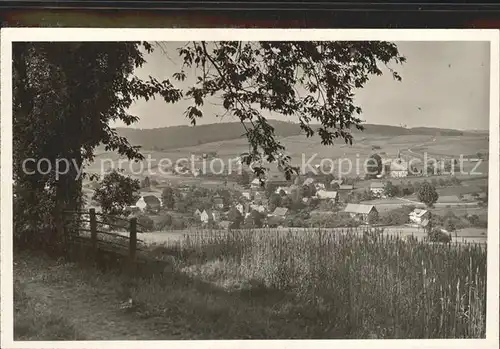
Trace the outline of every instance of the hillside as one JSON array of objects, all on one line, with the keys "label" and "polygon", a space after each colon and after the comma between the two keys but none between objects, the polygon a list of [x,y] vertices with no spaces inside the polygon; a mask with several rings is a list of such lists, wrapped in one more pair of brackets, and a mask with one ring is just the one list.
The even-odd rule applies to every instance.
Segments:
[{"label": "hillside", "polygon": [[[132,145],[140,145],[143,149],[156,150],[164,150],[195,146],[204,144],[244,138],[244,130],[241,124],[236,122],[232,122],[193,126],[178,126],[150,129],[118,128],[117,131],[119,135],[127,138]],[[474,133],[455,130],[426,127],[410,128],[405,128],[397,126],[366,124],[364,131],[354,130],[354,133],[375,134],[386,136],[416,135],[445,136],[458,136]],[[269,122],[275,128],[275,132],[278,137],[287,137],[300,135],[302,133],[298,124],[295,123],[273,120]]]}]

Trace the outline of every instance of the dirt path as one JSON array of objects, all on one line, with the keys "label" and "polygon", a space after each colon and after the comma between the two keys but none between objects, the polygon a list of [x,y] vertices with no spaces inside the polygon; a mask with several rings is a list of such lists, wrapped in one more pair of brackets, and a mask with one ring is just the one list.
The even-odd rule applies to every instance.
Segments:
[{"label": "dirt path", "polygon": [[[124,298],[120,296],[120,285],[114,287],[105,281],[101,282],[102,287],[96,287],[88,282],[87,277],[83,277],[82,273],[75,273],[72,267],[43,259],[37,259],[37,265],[34,259],[15,262],[15,280],[19,282],[26,294],[38,308],[45,309],[59,316],[75,328],[79,335],[86,340],[118,340],[179,339],[189,336],[184,329],[178,329],[166,315],[159,319],[152,318],[142,319],[130,310],[122,308]],[[50,340],[50,338],[44,338],[40,340]]]}]

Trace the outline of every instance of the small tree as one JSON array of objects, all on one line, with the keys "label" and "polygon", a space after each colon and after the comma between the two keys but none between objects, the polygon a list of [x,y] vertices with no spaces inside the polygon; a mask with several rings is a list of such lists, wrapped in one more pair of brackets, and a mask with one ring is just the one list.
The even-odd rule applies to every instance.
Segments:
[{"label": "small tree", "polygon": [[250,176],[248,172],[244,170],[243,170],[241,174],[238,178],[238,184],[242,186],[246,186],[250,184]]},{"label": "small tree", "polygon": [[269,209],[270,211],[274,211],[276,208],[281,206],[282,197],[279,195],[275,193],[274,193],[270,196],[268,206],[269,204]]},{"label": "small tree", "polygon": [[157,230],[162,231],[172,227],[173,222],[173,219],[171,215],[167,214],[162,216],[161,216],[155,225]]},{"label": "small tree", "polygon": [[104,177],[98,188],[94,191],[93,199],[101,206],[103,213],[111,215],[121,215],[126,207],[135,204],[140,196],[136,194],[140,188],[139,181],[123,175],[115,170],[113,170]]},{"label": "small tree", "polygon": [[383,166],[381,157],[377,154],[374,154],[370,156],[370,157],[367,161],[366,168],[366,172],[370,179],[371,178],[375,178],[382,172]]},{"label": "small tree", "polygon": [[142,188],[150,188],[151,184],[151,182],[148,176],[146,176],[142,182],[141,185]]},{"label": "small tree", "polygon": [[164,208],[171,210],[174,208],[175,203],[174,192],[172,188],[171,187],[167,187],[163,189],[162,194],[162,201]]},{"label": "small tree", "polygon": [[228,214],[228,219],[231,223],[230,228],[233,229],[239,229],[244,220],[244,218],[240,211],[234,207],[232,207]]},{"label": "small tree", "polygon": [[388,196],[389,197],[393,197],[397,195],[398,193],[398,189],[396,186],[395,187],[391,181],[388,181],[384,186],[384,195]]},{"label": "small tree", "polygon": [[140,231],[144,232],[148,232],[154,230],[154,222],[151,218],[146,215],[145,215],[142,214],[137,217],[138,229]]},{"label": "small tree", "polygon": [[438,200],[439,196],[434,186],[427,182],[424,182],[420,187],[417,193],[418,200],[424,203],[429,207],[433,207],[434,203]]}]

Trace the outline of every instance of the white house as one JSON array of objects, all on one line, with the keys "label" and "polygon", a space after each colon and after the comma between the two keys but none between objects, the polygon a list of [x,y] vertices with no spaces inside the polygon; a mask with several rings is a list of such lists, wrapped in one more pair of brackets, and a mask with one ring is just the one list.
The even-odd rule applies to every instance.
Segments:
[{"label": "white house", "polygon": [[303,182],[303,186],[307,186],[314,183],[315,182],[314,178],[308,177],[310,178],[308,178]]},{"label": "white house", "polygon": [[408,164],[405,160],[401,158],[399,151],[398,153],[398,157],[391,162],[390,167],[390,176],[394,178],[398,178],[407,177],[409,172],[408,169],[409,169]]},{"label": "white house", "polygon": [[370,190],[372,194],[378,196],[382,196],[384,192],[384,187],[385,187],[384,183],[380,182],[372,182],[370,185]]},{"label": "white house", "polygon": [[421,225],[425,222],[429,222],[428,221],[430,214],[428,210],[416,208],[416,209],[409,214],[409,216],[410,222]]},{"label": "white house", "polygon": [[261,183],[259,178],[255,178],[250,184],[252,189],[257,189],[262,188]]},{"label": "white house", "polygon": [[314,185],[317,191],[319,190],[323,190],[325,189],[325,185],[322,183],[315,183]]},{"label": "white house", "polygon": [[276,194],[280,194],[282,190],[286,195],[290,194],[290,188],[288,187],[279,186],[275,191]]},{"label": "white house", "polygon": [[259,205],[251,204],[250,206],[250,210],[252,211],[254,210],[260,213],[264,213],[266,210],[266,209],[263,205]]},{"label": "white house", "polygon": [[332,200],[336,202],[338,202],[338,192],[336,191],[332,191],[320,190],[316,192],[316,194],[317,198],[321,200]]},{"label": "white house", "polygon": [[251,192],[249,191],[242,191],[242,196],[246,198],[247,200],[251,200]]},{"label": "white house", "polygon": [[201,213],[200,218],[201,222],[206,223],[208,223],[211,218],[214,222],[216,222],[220,220],[220,215],[218,212],[210,210],[205,210]]},{"label": "white house", "polygon": [[161,207],[161,202],[159,198],[153,195],[144,195],[146,196],[142,196],[136,203],[135,206],[139,208],[142,211],[151,210],[155,211],[159,211]]},{"label": "white house", "polygon": [[343,179],[335,179],[330,182],[330,186],[337,185],[339,186],[343,184],[344,183]]},{"label": "white house", "polygon": [[243,215],[245,214],[245,206],[243,204],[239,203],[234,207]]}]

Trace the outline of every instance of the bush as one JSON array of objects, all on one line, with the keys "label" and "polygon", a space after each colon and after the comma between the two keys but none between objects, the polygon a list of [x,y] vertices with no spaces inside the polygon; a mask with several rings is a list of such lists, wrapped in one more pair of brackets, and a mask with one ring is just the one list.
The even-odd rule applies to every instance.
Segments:
[{"label": "bush", "polygon": [[172,216],[167,214],[168,215],[163,215],[159,217],[155,224],[155,229],[161,231],[171,228],[173,221],[173,220]]},{"label": "bush", "polygon": [[150,217],[143,214],[137,217],[138,231],[146,232],[151,231],[154,229],[154,222]]},{"label": "bush", "polygon": [[447,243],[451,242],[452,238],[450,234],[443,232],[439,229],[435,229],[428,234],[429,241],[434,242],[438,242]]}]

